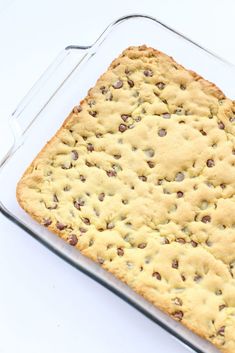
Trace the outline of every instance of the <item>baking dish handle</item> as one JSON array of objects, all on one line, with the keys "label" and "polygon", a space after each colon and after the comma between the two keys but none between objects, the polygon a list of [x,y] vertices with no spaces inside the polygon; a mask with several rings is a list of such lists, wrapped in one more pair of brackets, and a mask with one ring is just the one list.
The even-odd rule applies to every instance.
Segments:
[{"label": "baking dish handle", "polygon": [[[15,111],[13,112],[12,117],[20,126],[20,127],[23,134],[31,124],[36,117],[44,107],[47,104],[67,78],[68,78],[73,71],[81,62],[84,58],[91,47],[92,46],[74,46],[72,45],[65,48],[56,58],[52,63],[46,70],[35,84],[23,99],[18,105]],[[28,116],[27,111],[30,107],[30,116]],[[46,94],[43,88],[46,86]]]},{"label": "baking dish handle", "polygon": [[4,156],[0,156],[0,164],[22,143],[24,134],[42,110],[50,101],[61,86],[76,68],[85,58],[92,46],[74,46],[73,45],[66,47],[46,70],[32,88],[18,105],[9,120],[10,129],[13,135],[13,143],[11,140],[11,147],[8,146],[7,154],[4,150]]}]

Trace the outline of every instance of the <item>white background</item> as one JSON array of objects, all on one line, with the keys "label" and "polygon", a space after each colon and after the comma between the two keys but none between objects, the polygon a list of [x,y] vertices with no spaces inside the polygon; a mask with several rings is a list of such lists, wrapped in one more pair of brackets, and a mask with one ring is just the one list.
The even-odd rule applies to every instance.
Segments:
[{"label": "white background", "polygon": [[[64,262],[6,219],[0,213],[0,353],[94,353],[118,353],[122,352],[135,353],[150,352],[159,353],[185,353],[189,351],[149,320],[108,291]],[[154,16],[235,64],[234,16],[235,4],[234,0],[156,0],[152,1],[124,0],[100,0],[96,1],[64,0],[0,0],[0,158],[6,149],[10,138],[7,128],[7,119],[17,104],[61,49],[70,44],[90,45],[110,22],[120,16],[132,13],[144,13]]]}]

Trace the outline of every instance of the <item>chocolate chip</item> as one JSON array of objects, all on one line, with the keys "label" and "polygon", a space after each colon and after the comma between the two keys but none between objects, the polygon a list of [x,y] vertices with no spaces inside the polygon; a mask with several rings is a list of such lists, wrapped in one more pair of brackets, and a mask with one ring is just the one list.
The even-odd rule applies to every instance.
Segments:
[{"label": "chocolate chip", "polygon": [[227,307],[225,306],[227,305],[223,304],[219,306],[219,311],[221,311],[225,308]]},{"label": "chocolate chip", "polygon": [[80,106],[75,106],[73,110],[73,111],[75,114],[81,112],[82,111],[82,107],[79,105]]},{"label": "chocolate chip", "polygon": [[225,326],[222,326],[217,332],[218,335],[223,336],[225,335]]},{"label": "chocolate chip", "polygon": [[147,149],[144,151],[147,156],[151,158],[155,155],[155,151],[153,149],[149,148],[150,149]]},{"label": "chocolate chip", "polygon": [[153,75],[153,74],[152,70],[148,69],[147,69],[145,70],[144,71],[144,75],[147,77],[152,77]]},{"label": "chocolate chip", "polygon": [[71,169],[72,168],[72,164],[71,163],[69,164],[65,165],[67,164],[62,164],[61,167],[63,169]]},{"label": "chocolate chip", "polygon": [[97,111],[89,111],[89,115],[93,116],[91,117],[96,117],[97,113]]},{"label": "chocolate chip", "polygon": [[186,281],[186,279],[184,275],[182,273],[181,275],[181,279],[184,281]]},{"label": "chocolate chip", "polygon": [[71,156],[73,160],[77,160],[78,158],[78,152],[76,150],[72,150],[71,152]]},{"label": "chocolate chip", "polygon": [[215,163],[213,159],[208,159],[206,163],[207,165],[207,167],[212,168],[210,167],[214,167]]},{"label": "chocolate chip", "polygon": [[117,154],[115,154],[114,157],[116,159],[120,159],[121,157],[121,155]]},{"label": "chocolate chip", "polygon": [[134,82],[130,79],[127,80],[128,84],[131,88],[134,87]]},{"label": "chocolate chip", "polygon": [[74,201],[74,207],[79,210],[81,209],[80,206],[81,206],[79,202],[78,201]]},{"label": "chocolate chip", "polygon": [[89,247],[93,245],[94,244],[94,240],[92,239],[89,240],[89,245],[88,243]]},{"label": "chocolate chip", "polygon": [[170,119],[171,118],[171,114],[167,113],[163,113],[162,116],[164,119]]},{"label": "chocolate chip", "polygon": [[176,320],[181,321],[182,320],[183,316],[184,315],[182,311],[175,311],[172,315]]},{"label": "chocolate chip", "polygon": [[87,179],[83,176],[85,175],[80,175],[79,177],[82,182],[85,182],[86,180]]},{"label": "chocolate chip", "polygon": [[[209,182],[205,182],[206,185],[210,188],[214,188],[214,185],[213,184]],[[195,190],[196,190],[196,189],[195,188]]]},{"label": "chocolate chip", "polygon": [[173,259],[172,264],[172,268],[178,269],[178,260],[177,259]]},{"label": "chocolate chip", "polygon": [[108,224],[107,222],[106,228],[109,229],[113,229],[115,226],[113,222],[109,222]]},{"label": "chocolate chip", "polygon": [[163,129],[159,129],[158,131],[158,135],[161,137],[163,137],[167,135],[167,131],[166,130],[162,128]]},{"label": "chocolate chip", "polygon": [[110,171],[106,171],[106,174],[110,177],[115,177],[117,174],[115,170],[108,170]]},{"label": "chocolate chip", "polygon": [[223,189],[227,188],[226,187],[226,184],[222,183],[221,185],[220,183],[220,187]]},{"label": "chocolate chip", "polygon": [[150,168],[154,168],[154,162],[150,161],[147,161],[147,163],[149,167]]},{"label": "chocolate chip", "polygon": [[222,131],[225,127],[224,123],[221,121],[217,123],[219,124],[218,125],[219,129],[222,129]]},{"label": "chocolate chip", "polygon": [[145,176],[138,176],[138,178],[144,182],[148,181],[147,180],[147,177]]},{"label": "chocolate chip", "polygon": [[185,239],[181,238],[177,238],[176,241],[177,242],[183,244],[187,243],[186,242]]},{"label": "chocolate chip", "polygon": [[131,115],[123,114],[122,113],[121,117],[124,122],[126,122],[130,116]]},{"label": "chocolate chip", "polygon": [[183,302],[179,297],[175,297],[173,300],[174,304],[180,306],[182,306]]},{"label": "chocolate chip", "polygon": [[211,217],[208,215],[204,215],[206,216],[203,216],[201,220],[203,223],[207,223],[211,222]]},{"label": "chocolate chip", "polygon": [[113,99],[113,95],[110,91],[106,96],[106,101],[112,101]]},{"label": "chocolate chip", "polygon": [[77,244],[78,240],[77,236],[74,234],[70,234],[67,239],[68,243],[73,246],[75,246]]},{"label": "chocolate chip", "polygon": [[180,88],[181,90],[185,90],[186,88],[187,87],[183,84],[180,84]]},{"label": "chocolate chip", "polygon": [[208,239],[205,241],[205,244],[209,247],[211,247],[213,243]]},{"label": "chocolate chip", "polygon": [[184,180],[184,174],[182,172],[178,172],[175,177],[175,181],[180,182]]},{"label": "chocolate chip", "polygon": [[72,188],[68,185],[67,185],[62,189],[66,192],[68,191]]},{"label": "chocolate chip", "polygon": [[105,197],[105,193],[101,193],[101,195],[100,193],[98,197],[99,201],[103,202],[101,201],[103,201]]},{"label": "chocolate chip", "polygon": [[89,107],[91,107],[96,104],[95,100],[90,100],[88,103]]},{"label": "chocolate chip", "polygon": [[119,130],[121,133],[125,132],[128,128],[125,124],[120,124],[119,126]]},{"label": "chocolate chip", "polygon": [[219,296],[220,295],[222,295],[222,290],[218,289],[215,291],[215,294]]},{"label": "chocolate chip", "polygon": [[167,238],[163,238],[165,239],[163,240],[164,244],[170,244],[170,242]]},{"label": "chocolate chip", "polygon": [[177,193],[177,197],[180,198],[181,198],[185,195],[184,194],[182,191],[178,191]]},{"label": "chocolate chip", "polygon": [[163,82],[159,82],[155,85],[161,90],[163,90],[165,88],[165,84]]},{"label": "chocolate chip", "polygon": [[163,188],[163,193],[166,194],[170,194],[170,192],[167,188]]},{"label": "chocolate chip", "polygon": [[198,245],[198,243],[193,240],[190,241],[192,242],[190,242],[193,247],[197,247]]},{"label": "chocolate chip", "polygon": [[118,256],[123,256],[124,254],[124,250],[121,248],[117,248],[117,252]]},{"label": "chocolate chip", "polygon": [[67,226],[63,224],[62,223],[57,221],[56,225],[57,229],[62,230],[64,230]]},{"label": "chocolate chip", "polygon": [[108,91],[108,90],[105,86],[101,86],[100,89],[100,90],[102,94],[106,94]]},{"label": "chocolate chip", "polygon": [[85,161],[86,166],[91,167],[92,165],[89,161]]},{"label": "chocolate chip", "polygon": [[202,278],[202,276],[198,274],[197,273],[194,277],[194,281],[197,282],[199,282]]},{"label": "chocolate chip", "polygon": [[90,225],[90,220],[87,218],[83,218],[83,222],[88,225]]},{"label": "chocolate chip", "polygon": [[75,209],[76,207],[79,211],[80,210],[82,205],[83,207],[85,203],[85,201],[81,199],[77,200],[75,200],[74,203]]},{"label": "chocolate chip", "polygon": [[97,260],[99,264],[103,264],[104,263],[104,259],[100,257],[98,257]]},{"label": "chocolate chip", "polygon": [[87,150],[90,152],[94,151],[94,147],[92,143],[88,143],[87,146]]},{"label": "chocolate chip", "polygon": [[200,130],[200,133],[204,136],[208,135],[207,134],[204,130]]},{"label": "chocolate chip", "polygon": [[118,164],[113,164],[112,166],[113,170],[117,171],[117,172],[122,170],[122,167]]},{"label": "chocolate chip", "polygon": [[53,197],[53,201],[55,202],[59,202],[58,198],[56,194],[54,194]]},{"label": "chocolate chip", "polygon": [[49,218],[47,218],[43,220],[43,224],[46,228],[47,227],[52,224],[52,220]]},{"label": "chocolate chip", "polygon": [[158,280],[161,280],[161,276],[159,272],[153,272],[152,276]]},{"label": "chocolate chip", "polygon": [[138,248],[143,249],[148,245],[145,243],[140,243],[138,246]]},{"label": "chocolate chip", "polygon": [[178,108],[173,112],[178,115],[183,115],[184,114],[184,110],[182,108]]},{"label": "chocolate chip", "polygon": [[111,86],[115,89],[120,89],[123,85],[123,81],[122,80],[118,80]]}]

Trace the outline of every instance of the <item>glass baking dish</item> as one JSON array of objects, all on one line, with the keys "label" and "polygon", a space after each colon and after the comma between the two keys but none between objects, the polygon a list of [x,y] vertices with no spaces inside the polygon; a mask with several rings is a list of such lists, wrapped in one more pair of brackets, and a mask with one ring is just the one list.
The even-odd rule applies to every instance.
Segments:
[{"label": "glass baking dish", "polygon": [[99,76],[105,71],[113,59],[119,55],[127,46],[144,44],[158,49],[172,56],[180,63],[218,85],[230,98],[235,98],[235,67],[202,47],[153,18],[142,15],[131,15],[118,19],[108,27],[93,45],[83,47],[75,45],[70,45],[63,50],[19,105],[10,118],[10,125],[12,130],[13,142],[7,154],[3,157],[0,167],[0,210],[4,215],[65,260],[113,292],[136,308],[190,348],[193,352],[204,353],[215,353],[219,351],[210,344],[197,336],[153,306],[95,263],[81,255],[78,251],[53,234],[30,218],[18,205],[15,194],[16,184],[26,168],[40,150],[60,126],[73,107],[85,96],[89,88],[94,85]]}]

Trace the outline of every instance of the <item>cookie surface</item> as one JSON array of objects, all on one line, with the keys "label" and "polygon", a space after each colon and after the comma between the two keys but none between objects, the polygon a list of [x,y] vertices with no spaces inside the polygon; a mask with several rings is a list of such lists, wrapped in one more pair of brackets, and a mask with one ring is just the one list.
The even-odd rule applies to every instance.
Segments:
[{"label": "cookie surface", "polygon": [[34,160],[18,183],[17,196],[20,205],[35,219],[128,284],[134,290],[195,332],[209,340],[225,353],[235,353],[235,136],[235,102],[227,98],[216,86],[178,64],[172,58],[151,48],[141,47],[129,47],[109,67],[79,106],[74,109],[57,133]]}]

